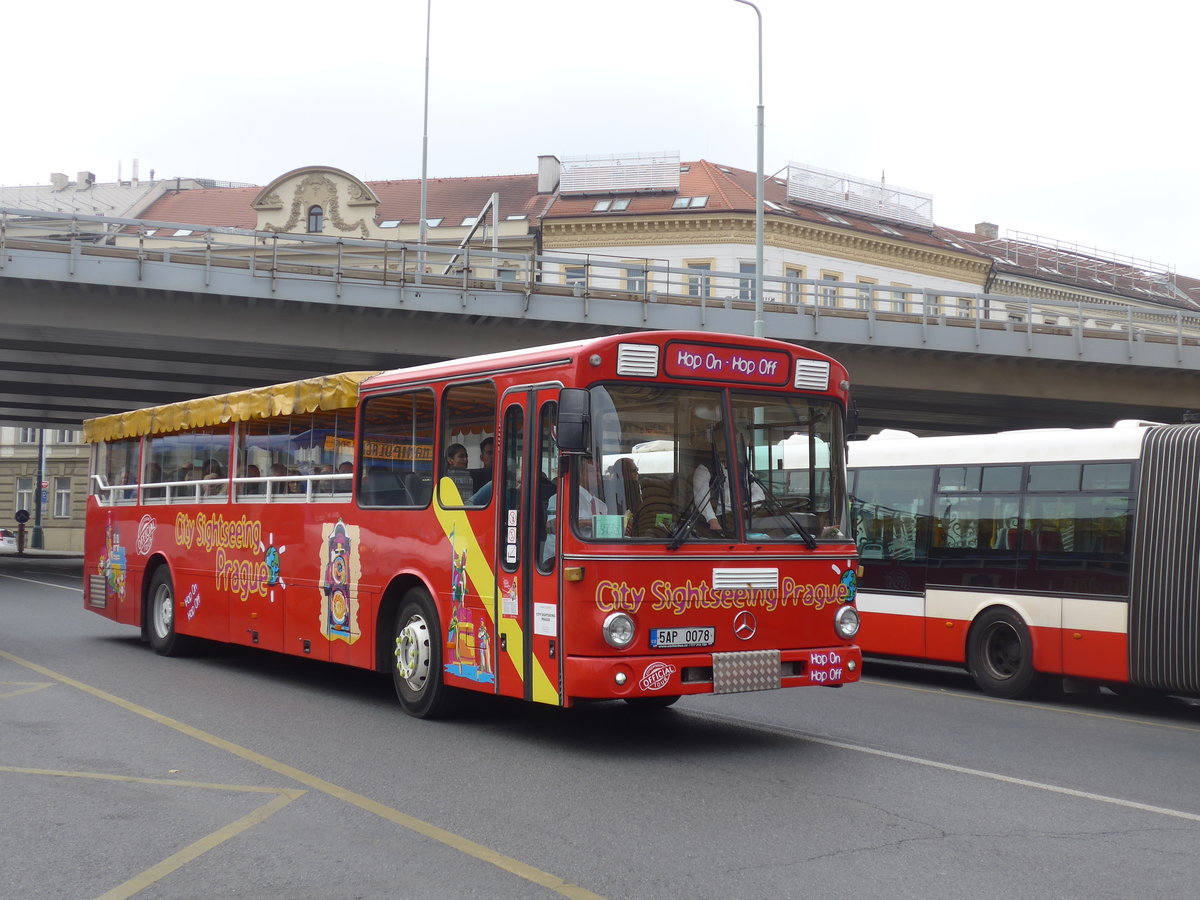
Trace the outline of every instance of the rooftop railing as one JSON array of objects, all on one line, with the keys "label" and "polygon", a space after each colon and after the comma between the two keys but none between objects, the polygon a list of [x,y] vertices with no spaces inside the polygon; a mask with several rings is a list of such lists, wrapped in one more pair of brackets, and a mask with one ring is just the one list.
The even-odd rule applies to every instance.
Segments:
[{"label": "rooftop railing", "polygon": [[[590,301],[597,298],[648,305],[658,303],[694,308],[698,326],[704,327],[709,309],[753,309],[754,274],[672,265],[668,260],[563,252],[538,254],[455,246],[253,230],[0,208],[0,275],[4,274],[6,250],[26,249],[67,254],[69,274],[75,275],[77,261],[90,257],[111,257],[136,262],[139,275],[147,264],[174,264],[199,274],[207,288],[216,270],[237,269],[270,282],[270,291],[286,300],[289,284],[316,280],[330,283],[336,298],[349,283],[384,287],[433,286],[469,292],[520,292],[528,299],[533,294],[578,298],[586,318]],[[978,345],[986,330],[1024,333],[1031,343],[1035,334],[1071,335],[1081,347],[1086,340],[1122,341],[1135,342],[1175,343],[1179,360],[1184,346],[1200,345],[1200,315],[1160,304],[1097,298],[1048,299],[763,274],[763,312],[810,316],[813,334],[820,334],[823,319],[863,319],[870,338],[881,323],[919,324],[923,334],[933,328],[972,328]]]}]

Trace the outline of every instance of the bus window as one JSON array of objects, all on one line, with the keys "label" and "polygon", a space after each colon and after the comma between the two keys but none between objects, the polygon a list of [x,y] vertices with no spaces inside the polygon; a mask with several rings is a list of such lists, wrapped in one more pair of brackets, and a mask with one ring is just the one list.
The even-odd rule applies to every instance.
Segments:
[{"label": "bus window", "polygon": [[[441,404],[443,424],[442,436],[441,469],[438,474],[439,496],[443,506],[486,506],[490,500],[491,490],[481,490],[491,481],[490,472],[484,473],[484,441],[492,436],[496,414],[496,392],[494,384],[489,382],[453,385],[444,391]],[[449,484],[453,484],[455,495],[450,492]]]},{"label": "bus window", "polygon": [[364,405],[359,453],[362,474],[359,486],[359,504],[366,507],[425,506],[431,497],[433,478],[434,396],[432,390],[422,389],[400,394],[368,398]]}]

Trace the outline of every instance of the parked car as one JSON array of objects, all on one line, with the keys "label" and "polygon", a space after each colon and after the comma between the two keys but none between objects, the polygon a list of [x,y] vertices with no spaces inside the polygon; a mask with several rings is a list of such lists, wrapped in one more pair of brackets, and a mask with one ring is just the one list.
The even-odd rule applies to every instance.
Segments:
[{"label": "parked car", "polygon": [[17,535],[14,530],[4,529],[0,529],[0,552],[17,552]]}]

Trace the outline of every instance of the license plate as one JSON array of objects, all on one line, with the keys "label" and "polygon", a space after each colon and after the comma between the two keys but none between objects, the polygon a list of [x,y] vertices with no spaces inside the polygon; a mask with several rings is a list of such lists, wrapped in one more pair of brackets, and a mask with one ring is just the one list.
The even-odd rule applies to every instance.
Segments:
[{"label": "license plate", "polygon": [[715,640],[715,627],[691,627],[689,628],[662,628],[650,630],[650,645],[651,649],[674,648],[701,647],[713,646]]}]

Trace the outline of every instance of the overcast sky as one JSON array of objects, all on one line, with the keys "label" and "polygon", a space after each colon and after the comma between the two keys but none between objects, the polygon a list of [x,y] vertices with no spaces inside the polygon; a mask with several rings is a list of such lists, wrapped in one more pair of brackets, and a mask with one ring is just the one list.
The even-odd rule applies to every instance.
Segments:
[{"label": "overcast sky", "polygon": [[[979,221],[1160,264],[1200,278],[1200,154],[1197,150],[1195,13],[1182,2],[1007,0],[1002,3],[758,0],[764,23],[765,170],[771,175],[794,161],[933,195],[933,219],[942,226],[970,230]],[[94,171],[101,182],[130,177],[135,158],[142,178],[192,176],[261,184],[299,165],[331,164],[368,180],[420,177],[427,0],[265,3],[219,0],[184,5],[130,0],[110,6],[60,0],[6,6],[1,44],[9,86],[1,103],[0,185],[48,184],[50,172]],[[428,176],[534,173],[537,156],[676,151],[682,156],[753,169],[756,157],[757,19],[750,6],[727,0],[431,0]]]}]

